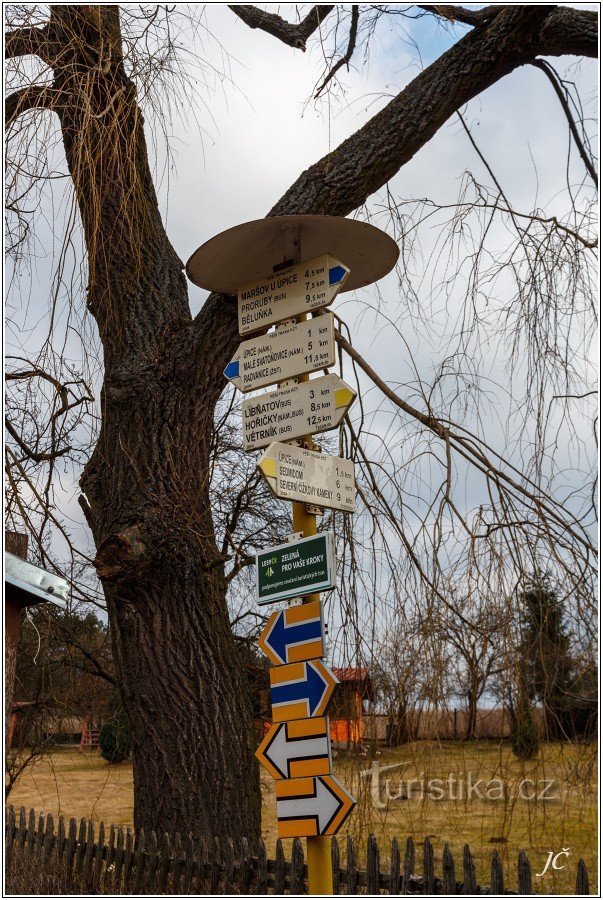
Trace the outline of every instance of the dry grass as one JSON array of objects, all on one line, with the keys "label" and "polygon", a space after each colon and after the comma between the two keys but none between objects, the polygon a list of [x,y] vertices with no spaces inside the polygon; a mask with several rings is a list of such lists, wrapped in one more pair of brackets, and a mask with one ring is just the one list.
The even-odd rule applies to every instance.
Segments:
[{"label": "dry grass", "polygon": [[[573,890],[578,859],[583,857],[587,865],[593,889],[597,868],[597,758],[595,745],[581,746],[551,744],[543,747],[537,761],[521,765],[513,756],[507,746],[487,742],[463,743],[420,742],[395,751],[383,752],[379,758],[380,766],[405,763],[405,768],[388,772],[390,794],[396,794],[400,778],[423,780],[438,778],[446,781],[451,773],[455,779],[454,790],[458,798],[460,782],[466,787],[470,775],[474,782],[494,779],[506,784],[507,799],[429,799],[426,786],[421,800],[419,784],[414,783],[415,797],[389,802],[386,809],[374,809],[371,802],[370,779],[359,775],[371,766],[367,758],[341,758],[335,761],[335,773],[360,800],[354,815],[349,819],[349,830],[361,846],[371,830],[376,835],[382,848],[382,867],[387,866],[389,837],[405,838],[411,834],[418,843],[429,835],[439,856],[446,841],[459,861],[464,842],[469,844],[475,856],[478,881],[489,882],[489,860],[492,849],[498,849],[511,884],[517,880],[514,872],[519,848],[527,850],[535,873],[541,871],[550,850],[570,849],[566,869],[534,879],[534,888],[540,892],[560,893]],[[110,766],[95,753],[62,749],[39,761],[23,775],[8,799],[14,806],[132,826],[132,771],[129,763]],[[262,791],[264,797],[263,836],[270,854],[276,839],[275,804],[272,778],[262,774]],[[515,797],[521,779],[554,779],[557,800],[531,801]],[[494,780],[493,796],[500,794]],[[382,785],[381,798],[385,799],[385,786]]]}]

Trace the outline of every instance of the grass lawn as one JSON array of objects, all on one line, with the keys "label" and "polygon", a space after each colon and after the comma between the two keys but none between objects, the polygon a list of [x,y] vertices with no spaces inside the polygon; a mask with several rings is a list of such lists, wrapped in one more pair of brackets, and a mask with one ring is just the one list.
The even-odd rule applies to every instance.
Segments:
[{"label": "grass lawn", "polygon": [[[543,893],[562,893],[573,890],[578,858],[586,860],[592,892],[596,889],[597,855],[597,762],[595,745],[579,746],[552,744],[543,746],[536,761],[524,764],[516,760],[507,745],[493,742],[452,743],[422,742],[380,754],[378,766],[400,766],[381,774],[381,779],[360,774],[371,768],[370,759],[341,756],[335,760],[335,773],[358,799],[358,806],[346,825],[360,847],[372,831],[380,843],[382,871],[389,868],[389,841],[394,835],[400,841],[411,835],[418,845],[428,835],[435,848],[437,873],[444,843],[449,842],[457,864],[457,878],[462,877],[462,846],[468,842],[474,855],[479,882],[488,882],[491,850],[498,849],[512,887],[516,882],[517,850],[527,850],[535,874],[541,871],[550,852],[570,848],[565,869],[534,879],[534,889]],[[25,771],[10,794],[8,803],[45,812],[131,826],[133,821],[132,764],[108,765],[98,754],[65,747],[41,759]],[[269,853],[273,854],[276,832],[273,779],[262,772],[263,834]],[[549,781],[553,782],[545,792],[554,799],[530,799],[534,793],[542,792]],[[396,799],[401,787],[405,799]]]}]

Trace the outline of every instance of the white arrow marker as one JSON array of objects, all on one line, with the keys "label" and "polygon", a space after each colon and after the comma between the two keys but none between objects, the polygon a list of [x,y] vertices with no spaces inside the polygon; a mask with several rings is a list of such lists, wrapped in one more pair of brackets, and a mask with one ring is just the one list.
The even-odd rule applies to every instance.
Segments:
[{"label": "white arrow marker", "polygon": [[239,331],[241,335],[249,333],[323,307],[330,305],[346,280],[350,270],[338,260],[328,254],[323,254],[256,281],[243,285],[238,292]]},{"label": "white arrow marker", "polygon": [[291,440],[307,434],[317,434],[336,428],[340,423],[356,397],[356,393],[337,374],[332,373],[297,385],[244,400],[242,405],[243,449],[249,451],[267,446],[274,441]]},{"label": "white arrow marker", "polygon": [[333,834],[337,832],[357,802],[334,777],[329,775],[312,778],[304,778],[276,781],[278,831],[280,837],[307,836]]},{"label": "white arrow marker", "polygon": [[329,726],[327,717],[319,717],[311,719],[296,720],[291,722],[272,725],[256,752],[256,756],[269,773],[276,779],[304,777],[329,774],[331,770]]},{"label": "white arrow marker", "polygon": [[247,392],[328,367],[335,363],[335,350],[333,314],[326,313],[303,322],[242,342],[233,358],[224,370],[224,374],[240,391]]}]

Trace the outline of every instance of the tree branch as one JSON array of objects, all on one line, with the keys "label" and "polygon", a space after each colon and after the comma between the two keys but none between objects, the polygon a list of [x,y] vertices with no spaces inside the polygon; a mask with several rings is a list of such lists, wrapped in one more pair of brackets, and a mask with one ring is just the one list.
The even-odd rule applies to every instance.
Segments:
[{"label": "tree branch", "polygon": [[476,27],[487,24],[491,21],[505,8],[504,6],[492,5],[479,10],[471,10],[460,6],[446,5],[424,5],[418,4],[418,8],[450,21],[455,21],[472,26]]},{"label": "tree branch", "polygon": [[314,98],[317,99],[325,87],[333,78],[338,70],[344,65],[348,66],[354,51],[356,43],[359,17],[359,5],[352,5],[351,23],[348,44],[345,54],[331,69],[315,94]]},{"label": "tree branch", "polygon": [[562,6],[554,7],[550,15],[544,20],[539,37],[540,48],[537,54],[547,56],[574,55],[598,58],[598,26],[597,13],[592,11],[575,9]]},{"label": "tree branch", "polygon": [[252,5],[229,5],[229,9],[233,12],[252,29],[258,28],[275,37],[284,43],[305,52],[307,40],[333,9],[334,5],[315,5],[308,15],[298,24],[287,23],[280,15],[264,11]]},{"label": "tree branch", "polygon": [[53,93],[51,87],[40,85],[30,85],[14,92],[8,95],[5,100],[5,129],[9,127],[20,114],[28,110],[35,109],[52,109],[52,97]]},{"label": "tree branch", "polygon": [[596,187],[598,188],[598,177],[592,161],[588,154],[579,134],[566,97],[561,86],[559,77],[554,69],[550,64],[543,60],[537,59],[530,64],[538,68],[545,73],[556,93],[564,113],[568,122],[569,128],[584,164]]},{"label": "tree branch", "polygon": [[31,26],[16,29],[7,33],[5,37],[4,49],[6,59],[13,58],[20,56],[36,55],[45,62],[50,64],[50,57],[48,41],[48,31],[46,26],[40,28]]},{"label": "tree branch", "polygon": [[[506,6],[487,27],[472,30],[426,69],[383,109],[333,152],[305,171],[272,209],[268,215],[301,214],[325,214],[345,216],[365,202],[367,197],[380,188],[426,144],[455,111],[515,69],[533,60],[542,52],[543,42],[541,35],[544,24],[554,11],[554,6]],[[573,42],[568,41],[568,52],[572,52]],[[596,14],[589,13],[596,25]]]}]

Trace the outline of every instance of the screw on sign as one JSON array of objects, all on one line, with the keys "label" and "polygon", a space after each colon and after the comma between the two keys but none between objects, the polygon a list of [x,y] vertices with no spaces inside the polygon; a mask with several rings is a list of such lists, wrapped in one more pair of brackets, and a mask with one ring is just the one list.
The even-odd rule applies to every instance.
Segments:
[{"label": "screw on sign", "polygon": [[330,774],[331,770],[329,724],[327,717],[317,717],[272,725],[262,741],[255,756],[275,779],[292,778]]},{"label": "screw on sign", "polygon": [[280,838],[335,835],[355,806],[357,802],[333,776],[324,776],[282,780],[276,782],[278,833]]}]

